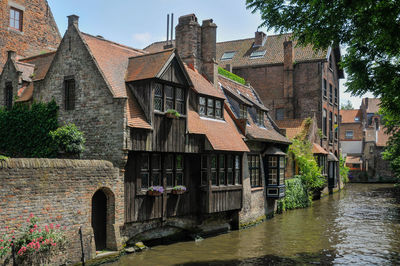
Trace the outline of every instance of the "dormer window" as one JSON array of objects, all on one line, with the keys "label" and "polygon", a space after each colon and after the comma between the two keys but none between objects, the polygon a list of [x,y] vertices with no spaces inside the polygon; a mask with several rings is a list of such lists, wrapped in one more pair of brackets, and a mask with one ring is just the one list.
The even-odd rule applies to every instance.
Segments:
[{"label": "dormer window", "polygon": [[260,109],[257,109],[257,125],[262,126],[263,128],[264,124],[264,111]]},{"label": "dormer window", "polygon": [[250,55],[250,58],[260,58],[264,57],[264,56],[266,52],[266,50],[260,50],[262,51],[255,50],[257,51],[253,51]]},{"label": "dormer window", "polygon": [[223,104],[222,100],[212,98],[203,96],[199,96],[199,106],[198,111],[201,116],[206,116],[211,118],[215,118],[222,119],[223,117]]},{"label": "dormer window", "polygon": [[229,60],[233,58],[236,52],[234,51],[229,51],[231,52],[226,52],[222,55],[221,60]]},{"label": "dormer window", "polygon": [[243,119],[247,119],[247,106],[242,104],[240,104],[240,109],[239,118]]},{"label": "dormer window", "polygon": [[185,94],[183,89],[169,85],[158,83],[156,83],[154,93],[154,110],[162,112],[165,112],[169,110],[176,110],[180,114],[185,114]]},{"label": "dormer window", "polygon": [[20,10],[13,7],[10,7],[10,16],[9,23],[10,21],[9,27],[11,28],[22,32],[23,15],[23,11]]}]

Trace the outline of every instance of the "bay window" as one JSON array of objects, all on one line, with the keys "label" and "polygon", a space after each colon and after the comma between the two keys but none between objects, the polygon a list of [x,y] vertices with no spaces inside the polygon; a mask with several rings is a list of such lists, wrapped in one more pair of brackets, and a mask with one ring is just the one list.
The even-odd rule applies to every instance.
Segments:
[{"label": "bay window", "polygon": [[266,153],[265,162],[266,183],[267,191],[267,197],[276,198],[284,197],[285,193],[285,156],[287,155],[277,148],[272,147],[267,149]]}]

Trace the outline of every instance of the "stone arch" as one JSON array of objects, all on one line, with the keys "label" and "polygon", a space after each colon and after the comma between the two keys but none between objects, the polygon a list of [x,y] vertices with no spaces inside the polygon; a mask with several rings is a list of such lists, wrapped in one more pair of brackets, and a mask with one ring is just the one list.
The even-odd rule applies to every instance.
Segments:
[{"label": "stone arch", "polygon": [[92,197],[92,202],[91,223],[93,230],[96,250],[101,250],[105,249],[116,250],[118,246],[117,241],[118,238],[115,233],[115,196],[111,189],[106,187],[102,187],[95,191]]}]

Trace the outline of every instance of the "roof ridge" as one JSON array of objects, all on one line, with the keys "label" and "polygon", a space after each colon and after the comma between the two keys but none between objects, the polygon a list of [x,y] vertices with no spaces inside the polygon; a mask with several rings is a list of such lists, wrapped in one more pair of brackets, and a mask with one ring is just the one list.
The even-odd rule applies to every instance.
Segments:
[{"label": "roof ridge", "polygon": [[122,44],[106,39],[102,37],[95,36],[88,33],[82,32],[81,33],[81,34],[94,38],[98,40],[104,41],[122,47],[120,48],[124,48],[138,52],[142,52],[140,53],[146,54],[146,51],[145,51],[141,49],[135,48]]},{"label": "roof ridge", "polygon": [[144,48],[142,49],[144,50],[148,48],[153,45],[161,43],[169,42],[169,41],[173,42],[176,40],[174,39],[172,40],[170,40],[166,41],[168,40],[161,41],[157,41],[152,43],[148,45]]},{"label": "roof ridge", "polygon": [[157,51],[155,52],[142,54],[137,56],[133,56],[129,57],[129,59],[134,58],[138,58],[146,56],[149,56],[162,53],[169,52],[175,50],[175,48],[170,48],[165,50],[159,51]]},{"label": "roof ridge", "polygon": [[[216,43],[218,44],[230,42],[235,42],[249,40],[253,40],[256,38],[254,37],[248,37],[250,38],[245,38],[233,40],[218,42]],[[266,35],[267,39],[269,37],[274,37],[279,36],[290,35],[294,33],[281,33],[283,34],[278,34]]]},{"label": "roof ridge", "polygon": [[26,66],[35,67],[35,64],[33,64],[25,62],[20,61],[16,61],[16,64],[18,64]]},{"label": "roof ridge", "polygon": [[18,60],[18,62],[24,61],[27,60],[31,60],[36,58],[48,56],[52,54],[54,54],[58,51],[56,50],[54,51],[52,51],[41,54],[36,55],[28,57],[25,57]]}]

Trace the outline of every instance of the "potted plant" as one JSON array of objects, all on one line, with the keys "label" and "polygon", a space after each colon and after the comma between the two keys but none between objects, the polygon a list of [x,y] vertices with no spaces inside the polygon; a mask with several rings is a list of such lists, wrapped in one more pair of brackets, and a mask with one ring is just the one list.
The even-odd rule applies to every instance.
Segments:
[{"label": "potted plant", "polygon": [[179,112],[173,109],[168,109],[170,110],[167,110],[165,114],[167,118],[171,118],[176,119],[180,117],[180,116]]},{"label": "potted plant", "polygon": [[159,196],[164,192],[164,188],[161,186],[152,186],[148,188],[147,194],[150,196]]},{"label": "potted plant", "polygon": [[172,188],[172,194],[176,194],[177,195],[185,193],[187,189],[186,187],[182,185],[179,185]]}]

